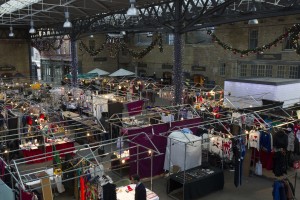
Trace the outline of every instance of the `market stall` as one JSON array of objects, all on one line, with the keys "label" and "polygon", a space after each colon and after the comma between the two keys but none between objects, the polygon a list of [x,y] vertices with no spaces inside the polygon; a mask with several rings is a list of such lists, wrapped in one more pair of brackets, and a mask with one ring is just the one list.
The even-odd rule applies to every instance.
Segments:
[{"label": "market stall", "polygon": [[184,129],[171,132],[168,137],[168,141],[166,149],[164,165],[164,170],[166,170],[170,171],[171,166],[175,166],[173,165],[179,166],[181,170],[187,170],[191,168],[196,167],[201,165],[202,157],[202,138],[197,136],[193,135],[191,130],[186,128]]},{"label": "market stall", "polygon": [[242,108],[262,106],[263,104],[262,99],[271,100],[273,101],[284,102],[283,107],[291,106],[298,102],[300,97],[298,93],[293,91],[300,89],[300,83],[298,79],[291,79],[269,78],[247,78],[243,79],[230,79],[225,81],[225,102],[228,107],[232,107],[234,103],[236,108]]},{"label": "market stall", "polygon": [[[161,134],[168,131],[173,128],[191,124],[199,124],[201,121],[201,119],[193,109],[193,108],[188,105],[183,105],[181,106],[175,106],[155,108],[146,110],[142,110],[140,114],[135,116],[131,119],[130,123],[126,123],[128,113],[122,113],[122,118],[115,116],[108,121],[111,123],[111,130],[119,131],[120,136],[128,136],[133,141],[139,144],[142,144],[150,149],[154,145],[156,146],[159,152],[165,153],[166,148],[167,144],[167,139],[159,134]],[[163,173],[164,156],[158,156],[154,158],[155,165],[153,171],[153,175],[157,175]],[[139,173],[141,177],[150,177],[149,164],[150,166],[149,160],[141,160],[139,166]],[[138,148],[131,148],[130,151],[130,160],[133,161],[137,159],[142,159],[147,156],[147,154],[141,155],[137,158],[137,156],[131,156],[139,152]],[[137,169],[135,164],[130,165],[130,174],[134,174]],[[168,122],[163,121],[165,115],[161,115],[164,113],[170,114]],[[146,135],[135,136],[139,133],[145,133]],[[190,117],[186,117],[189,110],[191,113]]]}]

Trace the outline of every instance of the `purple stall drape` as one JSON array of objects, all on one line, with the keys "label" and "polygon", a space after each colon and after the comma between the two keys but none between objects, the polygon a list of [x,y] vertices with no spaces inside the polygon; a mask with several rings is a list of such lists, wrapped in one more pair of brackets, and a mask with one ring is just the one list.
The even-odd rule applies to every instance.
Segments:
[{"label": "purple stall drape", "polygon": [[[183,126],[188,128],[188,125],[195,126],[201,122],[201,118],[193,118],[195,119],[190,119],[168,123],[161,124],[140,128],[131,128],[122,132],[133,136],[132,138],[128,137],[134,142],[129,144],[130,150],[130,175],[138,173],[141,178],[150,177],[151,175],[151,157],[148,152],[144,147],[148,148],[153,149],[157,148],[162,155],[157,156],[156,152],[153,155],[153,168],[152,175],[155,176],[163,173],[164,160],[167,143],[167,136],[170,134],[165,134],[162,136],[159,134],[167,132],[174,129],[174,130],[179,129]],[[135,143],[140,144],[139,149],[140,154],[139,155],[139,172],[137,172],[137,162],[135,162],[137,159],[137,148]],[[191,128],[191,131],[196,132],[197,128]],[[142,134],[136,136],[137,134],[143,132],[148,135]],[[149,140],[149,138],[155,146],[154,148]]]}]

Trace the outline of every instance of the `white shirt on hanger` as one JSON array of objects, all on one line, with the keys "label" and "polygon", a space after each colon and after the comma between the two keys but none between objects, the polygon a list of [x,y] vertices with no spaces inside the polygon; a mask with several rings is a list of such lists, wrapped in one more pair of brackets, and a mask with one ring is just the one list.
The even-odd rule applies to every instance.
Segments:
[{"label": "white shirt on hanger", "polygon": [[256,148],[259,152],[260,146],[260,132],[255,130],[251,130],[249,133],[248,148],[251,147]]}]

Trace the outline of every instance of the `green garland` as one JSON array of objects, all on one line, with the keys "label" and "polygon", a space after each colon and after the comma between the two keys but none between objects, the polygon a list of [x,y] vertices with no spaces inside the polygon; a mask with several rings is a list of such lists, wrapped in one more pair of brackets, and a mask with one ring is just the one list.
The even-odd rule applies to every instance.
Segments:
[{"label": "green garland", "polygon": [[[63,36],[59,38],[46,38],[42,39],[36,38],[31,40],[31,46],[34,47],[40,51],[45,51],[56,50],[60,49],[62,45],[64,40]],[[56,41],[59,41],[59,43],[56,47],[55,45]]]},{"label": "green garland", "polygon": [[130,49],[126,43],[117,38],[113,38],[109,37],[107,38],[105,43],[101,44],[99,48],[95,49],[89,47],[81,41],[80,41],[79,45],[79,49],[82,51],[84,50],[91,56],[95,56],[102,52],[104,49],[108,49],[111,57],[115,58],[119,51],[120,50],[127,51],[132,57],[136,59],[140,59],[147,55],[157,44],[161,53],[163,50],[162,37],[160,33],[151,43],[149,46],[140,51],[136,51],[132,49]]},{"label": "green garland", "polygon": [[231,51],[235,54],[241,54],[241,57],[248,56],[250,52],[251,53],[261,53],[269,49],[274,46],[277,46],[278,43],[283,41],[285,38],[290,37],[290,38],[293,42],[292,48],[295,49],[297,54],[300,54],[300,46],[298,42],[299,37],[298,35],[300,31],[300,24],[295,24],[284,33],[278,37],[273,41],[260,47],[257,47],[253,49],[246,49],[242,50],[235,48],[234,48],[227,44],[223,42],[210,30],[207,31],[207,34],[211,36],[213,41],[214,41],[217,43],[226,50],[230,50]]}]

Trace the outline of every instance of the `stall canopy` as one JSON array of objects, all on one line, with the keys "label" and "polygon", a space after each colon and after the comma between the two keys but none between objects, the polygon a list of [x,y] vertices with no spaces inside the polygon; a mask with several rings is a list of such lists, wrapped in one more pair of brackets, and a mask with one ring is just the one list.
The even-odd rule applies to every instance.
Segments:
[{"label": "stall canopy", "polygon": [[113,77],[117,77],[130,76],[135,75],[135,73],[124,69],[122,68],[118,70],[109,75],[109,76]]},{"label": "stall canopy", "polygon": [[201,148],[202,150],[201,141],[201,137],[196,136],[192,134],[186,134],[185,132],[181,131],[173,131],[168,137],[168,142],[167,144],[165,157],[164,168],[166,170],[170,170],[170,166],[174,166],[175,165],[179,166],[182,170],[186,170],[201,165]]},{"label": "stall canopy", "polygon": [[[88,73],[86,74],[78,74],[78,79],[92,79],[98,76],[98,74],[96,73]],[[68,79],[72,78],[72,75],[70,74],[68,74],[67,73],[66,78],[70,78]]]},{"label": "stall canopy", "polygon": [[103,70],[98,68],[96,68],[88,72],[88,74],[93,73],[93,74],[96,73],[99,75],[97,76],[104,76],[109,74],[109,72]]}]

